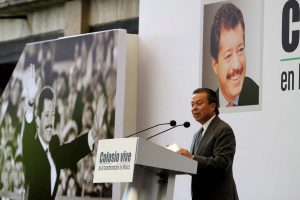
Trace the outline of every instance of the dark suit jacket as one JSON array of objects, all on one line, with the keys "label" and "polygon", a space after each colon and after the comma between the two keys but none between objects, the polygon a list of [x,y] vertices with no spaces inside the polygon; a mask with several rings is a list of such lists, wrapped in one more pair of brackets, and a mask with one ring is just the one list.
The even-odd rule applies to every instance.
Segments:
[{"label": "dark suit jacket", "polygon": [[[238,106],[253,105],[258,105],[259,103],[259,87],[251,78],[247,77],[245,77],[243,85],[239,98]],[[218,88],[216,92],[218,97],[219,99],[219,90]]]},{"label": "dark suit jacket", "polygon": [[235,138],[233,131],[229,125],[216,116],[211,122],[201,140],[199,145],[197,149],[194,149],[195,140],[197,133],[194,136],[191,148],[191,151],[194,155],[194,160],[198,161],[197,175],[192,175],[192,200],[238,200],[237,192],[233,176],[232,167],[236,147]]},{"label": "dark suit jacket", "polygon": [[37,135],[36,134],[36,127],[34,121],[29,124],[24,119],[25,123],[23,137],[23,155],[25,171],[25,180],[28,187],[29,185],[28,198],[30,200],[48,200],[55,199],[56,194],[58,186],[58,182],[60,175],[60,169],[67,168],[74,165],[82,158],[90,152],[90,149],[88,144],[87,133],[77,138],[72,142],[64,145],[60,145],[58,136],[53,136],[49,144],[49,149],[52,157],[55,164],[57,173],[57,177],[54,188],[53,195],[51,195],[51,171],[49,162],[46,153],[43,148]]}]

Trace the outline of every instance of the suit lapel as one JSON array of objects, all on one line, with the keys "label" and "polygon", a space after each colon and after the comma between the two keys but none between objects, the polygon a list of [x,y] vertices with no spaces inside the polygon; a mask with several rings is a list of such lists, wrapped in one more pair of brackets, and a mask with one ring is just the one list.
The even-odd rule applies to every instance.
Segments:
[{"label": "suit lapel", "polygon": [[190,148],[190,152],[194,153],[195,148],[195,144],[197,141],[198,137],[197,137],[201,129],[200,129],[194,134],[192,143]]},{"label": "suit lapel", "polygon": [[214,130],[216,127],[219,121],[219,117],[217,115],[211,122],[208,127],[204,134],[204,135],[201,140],[196,153],[197,155],[201,155],[200,154],[202,151],[204,147],[213,136]]},{"label": "suit lapel", "polygon": [[56,178],[53,193],[51,196],[53,196],[54,199],[56,194],[58,187],[58,186],[60,175],[60,168],[58,160],[60,158],[56,157],[60,155],[59,150],[60,144],[59,139],[57,135],[54,135],[51,139],[49,144],[49,148],[51,155],[52,158],[55,165],[56,173]]}]

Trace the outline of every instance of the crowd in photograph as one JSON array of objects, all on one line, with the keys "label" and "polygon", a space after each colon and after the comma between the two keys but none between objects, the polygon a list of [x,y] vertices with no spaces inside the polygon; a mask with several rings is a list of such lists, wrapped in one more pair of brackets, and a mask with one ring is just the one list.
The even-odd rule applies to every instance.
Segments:
[{"label": "crowd in photograph", "polygon": [[[27,45],[4,91],[0,100],[0,190],[16,193],[21,195],[25,194],[26,188],[22,158],[22,126],[24,119],[25,105],[23,93],[26,74],[30,66],[34,66],[37,82],[39,86],[39,91],[43,86],[48,86],[52,87],[56,95],[55,122],[55,132],[59,137],[61,143],[67,143],[71,141],[75,138],[85,133],[92,128],[98,100],[103,95],[107,105],[103,117],[103,122],[101,130],[98,134],[100,139],[114,138],[115,102],[117,71],[116,60],[117,53],[116,44],[116,36],[112,31],[105,34],[95,35],[91,35],[84,38],[77,38],[71,39],[70,45],[64,47],[54,42],[50,42]],[[93,152],[80,160],[77,164],[70,169],[65,169],[61,170],[58,189],[57,196],[69,196],[112,197],[112,183],[93,184],[93,174],[95,163],[96,150],[97,146],[95,144]]]}]

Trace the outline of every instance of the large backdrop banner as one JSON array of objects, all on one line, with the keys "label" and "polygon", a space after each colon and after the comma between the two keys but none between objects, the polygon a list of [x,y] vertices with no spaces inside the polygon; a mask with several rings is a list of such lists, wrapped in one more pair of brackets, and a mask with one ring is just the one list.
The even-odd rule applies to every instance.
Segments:
[{"label": "large backdrop banner", "polygon": [[92,184],[97,144],[93,143],[99,139],[114,138],[116,107],[115,103],[117,87],[117,75],[119,70],[123,70],[125,64],[117,62],[124,59],[123,53],[118,49],[124,49],[125,43],[121,36],[127,33],[123,30],[108,31],[30,44],[26,45],[9,82],[1,98],[0,109],[0,172],[1,176],[0,195],[12,198],[22,198],[26,197],[38,199],[44,199],[50,196],[55,197],[65,196],[72,197],[112,197],[112,183]]},{"label": "large backdrop banner", "polygon": [[[210,88],[216,91],[219,98],[220,106],[222,111],[234,111],[259,109],[261,106],[262,68],[263,48],[262,42],[263,30],[263,2],[259,0],[249,2],[245,0],[234,1],[210,1],[203,1],[203,48],[201,68],[202,68],[202,86]],[[255,10],[255,16],[249,13],[248,10]]]},{"label": "large backdrop banner", "polygon": [[[193,90],[198,87],[208,87],[218,92],[221,103],[220,118],[227,122],[233,129],[236,139],[236,151],[233,164],[233,173],[239,198],[243,200],[262,200],[269,199],[276,200],[289,199],[296,200],[300,199],[300,175],[299,171],[300,163],[300,133],[299,114],[300,89],[300,0],[202,0],[163,0],[140,0],[139,33],[139,52],[140,58],[139,73],[140,79],[139,84],[138,127],[141,129],[157,122],[162,122],[172,119],[179,121],[190,121],[191,127],[185,130],[175,129],[150,140],[163,146],[174,143],[189,150],[193,139],[193,135],[201,128],[201,124],[195,121],[191,113],[190,102]],[[174,200],[191,199],[190,190],[191,177],[188,175],[176,176]],[[218,30],[212,27],[225,10],[226,16],[237,16],[231,19],[240,19],[244,22],[230,28],[230,21]],[[212,29],[214,34],[220,31],[221,35],[219,39],[212,34]]]}]

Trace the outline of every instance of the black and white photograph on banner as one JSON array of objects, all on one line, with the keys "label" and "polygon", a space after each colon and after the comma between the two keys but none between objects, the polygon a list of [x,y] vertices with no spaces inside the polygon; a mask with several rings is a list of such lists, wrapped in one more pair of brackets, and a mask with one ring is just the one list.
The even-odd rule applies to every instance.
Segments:
[{"label": "black and white photograph on banner", "polygon": [[262,1],[255,0],[250,2],[245,0],[240,1],[204,1],[203,6],[203,38],[202,61],[202,86],[210,88],[216,91],[219,99],[220,107],[221,111],[236,111],[247,110],[260,109],[261,90],[262,80],[262,44],[263,16]]},{"label": "black and white photograph on banner", "polygon": [[0,101],[0,196],[4,199],[59,199],[75,197],[82,198],[112,198],[112,183],[93,184],[93,175],[98,139],[109,139],[114,137],[115,121],[115,107],[117,72],[118,42],[118,30],[102,32],[37,43],[27,44],[5,89]]}]

